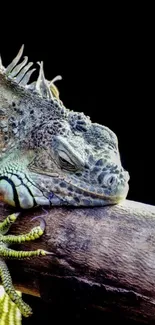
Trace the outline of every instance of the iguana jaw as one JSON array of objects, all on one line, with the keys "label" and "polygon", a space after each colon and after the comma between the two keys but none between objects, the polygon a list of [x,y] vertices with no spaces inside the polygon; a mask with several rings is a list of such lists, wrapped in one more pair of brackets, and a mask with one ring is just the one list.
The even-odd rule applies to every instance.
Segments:
[{"label": "iguana jaw", "polygon": [[[109,195],[104,193],[100,194],[96,192],[91,192],[82,188],[76,188],[73,196],[71,197],[68,195],[65,197],[63,192],[61,190],[58,194],[56,193],[55,193],[57,197],[63,197],[64,201],[62,204],[66,205],[65,204],[65,201],[67,205],[80,206],[103,206],[109,204],[116,204],[126,199],[128,193],[129,187],[127,183],[126,187],[122,187],[118,188],[117,193],[114,195]],[[101,193],[101,188],[100,191]],[[81,194],[78,193],[80,192]]]},{"label": "iguana jaw", "polygon": [[[118,185],[113,191],[107,188],[103,188],[99,186],[93,186],[80,181],[77,179],[73,180],[66,177],[57,176],[53,174],[53,176],[48,174],[47,176],[44,171],[44,174],[40,173],[32,173],[31,176],[34,182],[37,182],[37,186],[42,190],[44,194],[49,200],[51,205],[57,205],[57,206],[61,205],[82,206],[103,206],[109,204],[114,204],[118,203],[126,198],[128,193],[129,187],[128,182],[128,178],[120,183]],[[37,203],[39,204],[39,200]],[[57,200],[54,199],[57,198]]]},{"label": "iguana jaw", "polygon": [[[72,198],[67,195],[68,196],[64,197],[64,193],[61,192],[55,195],[57,196],[57,205],[62,205],[81,206],[88,206],[86,207],[93,206],[101,206],[117,204],[126,199],[128,192],[129,188],[127,185],[126,189],[123,189],[123,192],[117,193],[117,195],[109,196],[104,194],[102,195],[99,194],[94,192],[90,192],[80,189],[78,190],[81,191],[82,195],[76,194],[76,192],[75,192],[73,197]],[[51,203],[53,206],[53,199],[51,199]],[[60,202],[58,199],[58,198],[60,198]],[[62,199],[63,197],[63,201]]]}]

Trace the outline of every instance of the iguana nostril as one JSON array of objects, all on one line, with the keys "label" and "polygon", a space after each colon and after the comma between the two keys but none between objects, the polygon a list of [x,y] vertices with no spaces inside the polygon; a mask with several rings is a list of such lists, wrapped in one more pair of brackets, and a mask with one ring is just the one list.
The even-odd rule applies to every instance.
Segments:
[{"label": "iguana nostril", "polygon": [[110,176],[108,181],[109,185],[113,185],[115,182],[115,177],[114,176]]},{"label": "iguana nostril", "polygon": [[106,187],[111,187],[116,185],[117,183],[117,176],[114,174],[106,174],[103,172],[101,172],[98,177],[98,181],[100,185],[102,185]]},{"label": "iguana nostril", "polygon": [[109,187],[115,187],[117,185],[118,181],[118,179],[116,175],[114,174],[108,174],[104,176],[103,182],[104,186]]}]

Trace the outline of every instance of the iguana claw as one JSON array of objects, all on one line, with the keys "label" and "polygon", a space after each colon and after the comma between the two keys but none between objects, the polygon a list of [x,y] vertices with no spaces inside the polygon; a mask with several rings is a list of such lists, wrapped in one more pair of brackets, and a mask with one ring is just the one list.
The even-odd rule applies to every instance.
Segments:
[{"label": "iguana claw", "polygon": [[35,216],[37,217],[32,218],[31,221],[35,220],[40,219],[41,221],[39,226],[42,230],[44,232],[46,225],[45,219],[44,218],[40,216]]}]

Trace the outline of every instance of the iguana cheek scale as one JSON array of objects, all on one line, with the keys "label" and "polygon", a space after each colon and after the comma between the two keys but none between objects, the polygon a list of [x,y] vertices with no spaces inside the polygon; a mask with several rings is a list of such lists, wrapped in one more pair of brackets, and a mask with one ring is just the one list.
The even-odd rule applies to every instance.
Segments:
[{"label": "iguana cheek scale", "polygon": [[[19,63],[24,49],[23,45],[14,60],[5,69],[0,58],[0,200],[1,200],[18,209],[27,209],[39,206],[57,206],[61,205],[78,206],[103,206],[117,203],[125,199],[128,193],[129,173],[122,167],[116,134],[107,127],[96,123],[92,123],[89,117],[66,108],[60,99],[58,90],[54,82],[61,79],[60,75],[49,82],[44,75],[43,62],[39,63],[39,75],[37,81],[29,83],[30,77],[34,70],[29,68],[33,65],[26,57]],[[32,311],[17,294],[13,287],[9,271],[4,260],[8,258],[27,258],[47,255],[47,251],[41,250],[26,252],[19,252],[9,248],[10,244],[26,241],[34,240],[42,235],[45,228],[43,224],[32,229],[28,234],[16,236],[6,235],[12,223],[16,221],[18,214],[12,214],[0,223],[0,274],[5,290],[24,316],[29,316]]]}]

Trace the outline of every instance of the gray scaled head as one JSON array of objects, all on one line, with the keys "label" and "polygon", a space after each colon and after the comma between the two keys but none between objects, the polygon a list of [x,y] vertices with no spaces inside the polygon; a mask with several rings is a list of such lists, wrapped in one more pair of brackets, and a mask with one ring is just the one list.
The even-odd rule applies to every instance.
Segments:
[{"label": "gray scaled head", "polygon": [[[78,113],[70,110],[65,107],[59,98],[59,93],[53,81],[49,81],[45,79],[43,68],[43,64],[40,64],[40,70],[38,80],[32,84],[28,84],[29,78],[29,65],[22,66],[28,62],[16,65],[19,60],[19,54],[16,58],[8,67],[1,69],[1,84],[3,87],[3,92],[0,97],[2,103],[6,102],[5,97],[9,98],[10,102],[3,108],[3,112],[9,108],[9,112],[3,115],[9,116],[5,121],[5,130],[9,129],[9,138],[6,142],[2,152],[8,157],[10,157],[9,162],[3,158],[1,165],[1,171],[4,167],[6,174],[8,169],[15,171],[16,177],[20,178],[22,185],[28,190],[21,190],[20,186],[16,187],[19,204],[23,203],[25,209],[34,205],[44,205],[48,204],[55,205],[88,206],[102,206],[111,204],[115,204],[125,199],[128,193],[128,188],[129,174],[122,166],[119,153],[117,135],[107,127],[96,123],[92,123],[90,119],[82,113]],[[14,117],[14,123],[10,122],[12,117]],[[14,142],[16,145],[16,150],[14,150]],[[4,141],[3,132],[1,131],[2,136]],[[7,92],[5,96],[6,88]]]},{"label": "gray scaled head", "polygon": [[102,206],[111,204],[115,204],[126,198],[129,188],[128,184],[129,178],[128,172],[123,169],[120,158],[117,137],[110,129],[104,126],[91,122],[89,118],[82,113],[76,113],[68,111],[66,117],[53,121],[53,120],[45,122],[43,129],[41,131],[42,135],[38,138],[37,132],[33,137],[35,141],[34,147],[43,148],[39,150],[31,164],[29,165],[29,169],[34,172],[33,178],[36,183],[44,185],[48,193],[51,193],[50,198],[52,204],[68,204],[74,206]]}]

